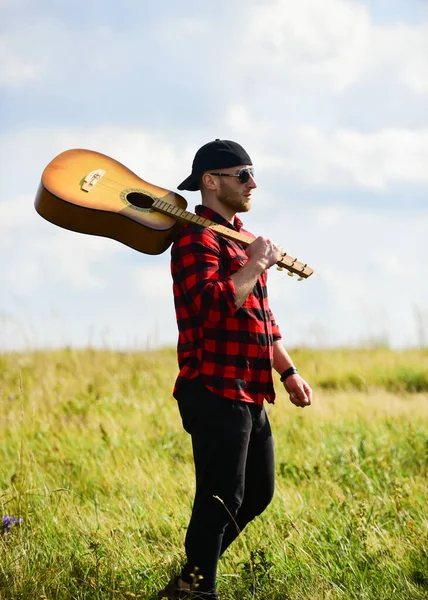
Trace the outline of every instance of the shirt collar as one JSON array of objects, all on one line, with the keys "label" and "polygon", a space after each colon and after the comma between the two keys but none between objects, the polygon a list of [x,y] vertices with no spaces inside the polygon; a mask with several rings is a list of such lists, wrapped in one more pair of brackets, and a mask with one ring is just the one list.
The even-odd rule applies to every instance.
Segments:
[{"label": "shirt collar", "polygon": [[213,210],[206,206],[200,204],[195,207],[195,211],[198,216],[201,216],[214,222],[228,227],[237,230],[235,231],[240,231],[243,225],[242,221],[235,215],[234,219],[234,223],[232,224],[219,214]]}]

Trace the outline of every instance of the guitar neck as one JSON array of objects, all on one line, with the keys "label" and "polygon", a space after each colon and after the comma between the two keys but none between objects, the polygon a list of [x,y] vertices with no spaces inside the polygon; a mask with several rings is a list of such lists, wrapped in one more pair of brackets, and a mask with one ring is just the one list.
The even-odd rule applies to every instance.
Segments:
[{"label": "guitar neck", "polygon": [[[224,237],[240,243],[246,247],[253,242],[255,238],[251,236],[241,234],[229,228],[202,217],[161,200],[157,198],[152,205],[151,208],[157,211],[170,216],[179,221],[185,223],[191,223],[210,228]],[[313,273],[313,269],[302,263],[296,259],[285,253],[281,260],[276,263],[279,268],[284,268],[288,270],[290,275],[296,274],[303,278],[307,278]]]}]

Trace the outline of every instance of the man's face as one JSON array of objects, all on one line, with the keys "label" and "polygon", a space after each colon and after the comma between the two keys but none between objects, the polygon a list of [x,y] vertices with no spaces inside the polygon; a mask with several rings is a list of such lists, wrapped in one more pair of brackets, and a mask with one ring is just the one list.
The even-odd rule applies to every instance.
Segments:
[{"label": "man's face", "polygon": [[[220,203],[237,213],[250,211],[251,206],[252,192],[257,186],[253,175],[251,175],[246,183],[241,183],[237,177],[219,176],[219,185],[217,193],[217,198]],[[243,165],[241,166],[218,170],[224,173],[228,173],[236,175],[243,169],[251,169],[251,165]]]}]

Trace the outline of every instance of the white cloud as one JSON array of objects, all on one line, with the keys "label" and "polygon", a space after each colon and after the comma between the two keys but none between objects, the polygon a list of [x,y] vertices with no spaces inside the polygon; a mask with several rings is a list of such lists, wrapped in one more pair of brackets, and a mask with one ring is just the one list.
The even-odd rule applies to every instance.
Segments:
[{"label": "white cloud", "polygon": [[402,85],[407,87],[416,94],[428,94],[428,71],[426,67],[428,55],[428,20],[418,25],[412,25],[398,24],[374,28],[371,38],[369,52],[378,59],[366,68],[369,75],[380,74],[382,69],[391,78],[396,78]]},{"label": "white cloud", "polygon": [[35,292],[42,292],[51,283],[73,290],[80,289],[89,289],[101,287],[103,283],[95,268],[96,264],[108,259],[111,255],[118,251],[118,247],[110,241],[99,237],[79,235],[79,239],[74,239],[76,235],[47,223],[34,211],[32,196],[21,196],[0,204],[0,268],[1,280],[5,283],[3,299],[15,296],[29,296]]},{"label": "white cloud", "polygon": [[[238,100],[250,100],[261,93],[305,98],[308,93],[341,95],[348,87],[365,84],[373,88],[388,81],[407,88],[416,94],[428,94],[428,74],[425,67],[428,50],[428,21],[417,24],[391,23],[382,25],[373,21],[369,9],[359,2],[347,0],[300,0],[273,0],[267,3],[247,2],[240,10],[238,1],[232,4],[231,10],[238,8],[241,28],[239,36],[232,22],[239,16],[234,13],[229,20],[213,23],[211,13],[202,7],[190,15],[160,14],[143,36],[134,27],[127,32],[115,27],[106,17],[98,22],[65,23],[55,15],[40,11],[31,23],[19,22],[19,29],[12,21],[4,43],[9,53],[18,54],[24,64],[42,66],[46,81],[54,80],[58,90],[76,93],[76,85],[91,92],[94,83],[105,93],[117,74],[124,82],[132,80],[134,91],[145,84],[145,72],[153,66],[146,60],[149,54],[157,57],[159,64],[157,87],[161,86],[166,60],[184,77],[188,71],[185,66],[191,60],[193,73],[198,73],[199,88],[212,86],[216,93],[222,90]],[[224,40],[222,44],[207,43],[214,32]],[[120,86],[118,92],[128,94],[128,88]],[[148,86],[147,93],[155,94],[159,91]],[[118,93],[111,88],[108,92],[114,96]],[[172,89],[170,101],[175,101]]]},{"label": "white cloud", "polygon": [[283,213],[278,212],[269,232],[273,239],[284,240],[281,223],[287,223],[288,238],[287,249],[291,254],[299,247],[298,254],[316,270],[308,280],[299,282],[273,270],[269,273],[269,284],[271,303],[279,323],[283,325],[285,338],[293,345],[304,342],[317,344],[358,343],[370,335],[387,338],[392,345],[399,347],[418,343],[414,312],[415,306],[424,311],[428,294],[428,281],[423,275],[428,257],[428,213],[426,209],[419,212],[404,210],[388,211],[345,206],[330,206],[326,205],[306,212],[304,206],[294,206],[289,215],[284,208]]},{"label": "white cloud", "polygon": [[19,50],[12,47],[11,41],[6,35],[0,35],[0,85],[7,86],[14,86],[32,82],[40,78],[42,71],[41,65],[32,60],[22,55]]},{"label": "white cloud", "polygon": [[152,265],[139,267],[135,267],[132,272],[132,279],[135,284],[135,290],[138,295],[145,299],[153,302],[160,303],[166,299],[169,304],[172,291],[172,281],[170,271],[168,265]]},{"label": "white cloud", "polygon": [[341,0],[326,0],[320,3],[315,0],[303,0],[297,3],[290,0],[278,0],[270,3],[268,9],[264,6],[256,6],[251,9],[248,34],[244,39],[241,60],[243,55],[247,55],[247,62],[274,77],[286,76],[293,82],[303,82],[305,87],[311,87],[326,83],[330,84],[337,92],[358,79],[365,68],[367,62],[366,47],[370,29],[370,23],[368,11],[358,4]]},{"label": "white cloud", "polygon": [[256,82],[258,76],[263,73],[265,80],[283,80],[288,92],[291,85],[299,85],[300,89],[316,88],[327,85],[337,93],[384,70],[391,79],[398,80],[418,92],[428,92],[428,74],[425,67],[428,48],[428,22],[417,25],[405,24],[378,25],[373,23],[368,10],[364,5],[346,0],[302,0],[297,3],[292,0],[274,0],[267,8],[264,4],[249,8],[249,18],[238,61],[242,64],[244,60],[251,66],[251,74]]},{"label": "white cloud", "polygon": [[337,128],[326,130],[308,123],[277,130],[274,124],[265,122],[257,124],[247,132],[255,118],[250,109],[235,105],[226,112],[226,119],[230,121],[236,117],[234,133],[245,135],[245,145],[252,149],[250,153],[257,166],[257,173],[264,172],[275,173],[303,184],[326,189],[349,188],[379,191],[391,190],[398,184],[409,185],[425,189],[428,184],[428,128],[411,129],[389,128],[366,132],[355,129]]},{"label": "white cloud", "polygon": [[70,234],[55,230],[54,234],[39,242],[33,256],[33,261],[42,265],[45,276],[48,270],[53,279],[59,284],[64,284],[73,289],[82,289],[101,288],[105,286],[100,276],[96,274],[95,266],[100,262],[104,262],[117,251],[117,247],[101,237],[80,235],[78,241],[71,238]]},{"label": "white cloud", "polygon": [[67,149],[80,148],[98,151],[119,161],[146,181],[167,189],[173,189],[189,168],[190,158],[186,161],[178,145],[161,135],[142,127],[104,125],[96,127],[79,128],[67,127],[22,129],[0,137],[0,163],[7,166],[7,176],[1,180],[2,196],[7,197],[16,192],[17,188],[28,193],[33,189],[35,195],[44,169],[55,156]]},{"label": "white cloud", "polygon": [[291,156],[284,156],[283,163],[284,170],[295,174],[303,181],[329,188],[347,186],[384,190],[398,183],[428,186],[428,128],[414,131],[389,129],[370,133],[340,129],[329,133],[312,126],[302,126],[297,129],[295,138],[291,143],[293,151]]},{"label": "white cloud", "polygon": [[3,200],[0,204],[0,228],[1,234],[0,239],[0,243],[4,243],[8,238],[8,237],[13,235],[13,227],[18,225],[22,231],[22,229],[28,227],[28,224],[31,219],[31,212],[27,208],[32,201],[32,198],[26,195],[20,195],[11,199]]}]

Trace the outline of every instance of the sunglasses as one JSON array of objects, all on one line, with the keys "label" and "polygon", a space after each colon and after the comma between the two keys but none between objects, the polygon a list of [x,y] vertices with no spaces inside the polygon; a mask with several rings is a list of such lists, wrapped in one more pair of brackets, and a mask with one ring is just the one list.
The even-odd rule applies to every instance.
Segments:
[{"label": "sunglasses", "polygon": [[242,184],[244,184],[248,182],[250,178],[250,176],[254,177],[254,169],[252,168],[244,168],[239,171],[239,173],[235,174],[226,173],[218,172],[214,172],[210,173],[211,175],[222,176],[237,177],[239,182]]}]

